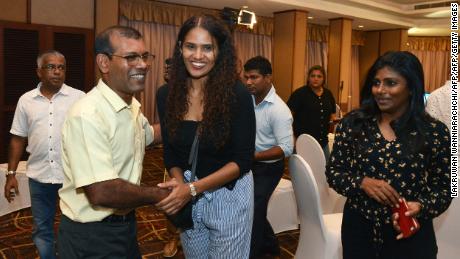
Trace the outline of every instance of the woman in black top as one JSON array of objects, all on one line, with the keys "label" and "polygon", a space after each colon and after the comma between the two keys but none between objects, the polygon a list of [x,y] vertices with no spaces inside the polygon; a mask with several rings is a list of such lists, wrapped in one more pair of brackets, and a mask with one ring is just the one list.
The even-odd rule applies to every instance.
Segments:
[{"label": "woman in black top", "polygon": [[[172,189],[171,194],[156,206],[169,214],[175,214],[190,200],[193,204],[192,215],[194,227],[181,232],[181,240],[186,258],[245,258],[249,256],[250,235],[253,213],[253,182],[250,170],[255,150],[255,117],[251,95],[238,79],[236,64],[236,56],[230,32],[223,24],[214,17],[205,15],[191,18],[184,23],[180,30],[173,56],[173,63],[168,86],[160,89],[158,93],[158,104],[164,148],[164,162],[172,180],[159,186]],[[188,160],[195,134],[198,134],[199,146],[195,179],[190,179],[190,167]]]},{"label": "woman in black top", "polygon": [[308,84],[302,87],[293,92],[287,103],[293,114],[294,119],[293,126],[294,134],[296,138],[302,134],[306,133],[314,137],[322,147],[327,160],[329,156],[328,139],[329,123],[335,119],[336,106],[334,97],[330,91],[326,88],[325,81],[326,76],[324,68],[318,65],[310,67],[308,74]]},{"label": "woman in black top", "polygon": [[[409,52],[388,52],[379,58],[370,69],[361,93],[362,99],[361,107],[347,115],[337,127],[334,146],[326,173],[330,186],[347,198],[342,223],[342,239],[344,259],[355,258],[427,258],[436,258],[437,248],[432,219],[446,210],[451,202],[450,193],[450,162],[449,135],[447,126],[425,114],[423,98],[424,82],[422,66],[417,58]],[[402,239],[392,209],[402,197],[408,201],[409,215],[417,218],[421,226],[420,230],[411,237]]]}]

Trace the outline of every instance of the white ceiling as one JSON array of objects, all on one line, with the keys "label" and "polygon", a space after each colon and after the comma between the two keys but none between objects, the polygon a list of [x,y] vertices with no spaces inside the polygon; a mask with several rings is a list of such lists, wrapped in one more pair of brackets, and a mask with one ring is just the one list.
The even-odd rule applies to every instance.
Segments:
[{"label": "white ceiling", "polygon": [[[230,7],[235,9],[239,9],[243,6],[248,6],[248,10],[255,11],[257,15],[272,17],[274,12],[297,9],[307,11],[309,16],[314,17],[308,22],[318,24],[327,25],[330,19],[334,18],[345,17],[353,19],[353,25],[354,29],[363,30],[377,30],[401,28],[415,28],[409,31],[409,35],[418,36],[445,36],[450,35],[450,7],[433,8],[420,10],[414,10],[414,4],[424,4],[442,2],[446,1],[400,0],[216,0],[160,0],[166,2],[217,9],[223,9],[223,7]],[[359,25],[365,26],[359,29]]]}]

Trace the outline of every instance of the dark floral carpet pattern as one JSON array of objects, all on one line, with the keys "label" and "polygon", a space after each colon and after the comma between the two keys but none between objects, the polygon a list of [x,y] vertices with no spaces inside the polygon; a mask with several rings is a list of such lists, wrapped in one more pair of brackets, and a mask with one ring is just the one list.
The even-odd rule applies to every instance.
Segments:
[{"label": "dark floral carpet pattern", "polygon": [[[32,226],[32,219],[30,207],[4,216],[0,217],[0,258],[23,259],[38,258],[37,252],[31,238]],[[164,243],[170,238],[170,234],[166,230],[166,220],[163,214],[158,211],[152,206],[144,206],[136,210],[137,221],[138,225],[138,240],[143,259],[163,258],[162,251]],[[144,161],[144,171],[141,185],[154,185],[163,181],[164,173],[162,154],[162,148],[153,148],[147,150]],[[281,254],[280,258],[293,258],[297,246],[299,235],[299,230],[282,232],[277,235],[281,248]],[[56,231],[59,224],[60,212],[59,209],[56,216],[55,229]],[[179,251],[174,258],[185,258],[180,248]],[[3,194],[3,186],[0,186],[2,192]]]}]

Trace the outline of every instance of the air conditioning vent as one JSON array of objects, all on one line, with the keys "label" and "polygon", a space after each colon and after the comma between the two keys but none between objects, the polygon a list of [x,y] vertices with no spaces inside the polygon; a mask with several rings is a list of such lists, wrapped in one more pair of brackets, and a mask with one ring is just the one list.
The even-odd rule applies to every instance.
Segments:
[{"label": "air conditioning vent", "polygon": [[414,5],[414,10],[428,9],[433,8],[446,7],[450,7],[451,3],[457,1],[448,1],[444,2],[441,2],[429,4],[426,4]]}]

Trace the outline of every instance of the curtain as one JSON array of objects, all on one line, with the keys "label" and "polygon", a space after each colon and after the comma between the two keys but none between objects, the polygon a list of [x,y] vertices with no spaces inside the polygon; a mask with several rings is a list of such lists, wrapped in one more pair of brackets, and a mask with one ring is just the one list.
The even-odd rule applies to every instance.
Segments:
[{"label": "curtain", "polygon": [[[312,41],[326,42],[328,41],[329,33],[329,27],[324,25],[310,24],[309,22],[307,25],[307,40]],[[352,45],[356,45],[363,46],[365,42],[365,33],[364,31],[352,30]]]},{"label": "curtain", "polygon": [[165,83],[163,78],[164,70],[164,60],[172,56],[177,35],[179,31],[179,27],[173,25],[169,25],[154,23],[150,23],[134,21],[129,20],[123,17],[120,17],[120,25],[128,26],[136,29],[143,35],[147,50],[156,56],[155,57],[147,77],[145,89],[139,96],[137,96],[142,106],[142,110],[147,119],[152,123],[154,122],[158,122],[158,117],[156,113],[156,91],[161,85]]},{"label": "curtain", "polygon": [[306,37],[308,41],[327,42],[328,40],[329,33],[328,30],[328,26],[312,24],[308,23],[307,26],[307,37]]},{"label": "curtain", "polygon": [[408,37],[408,45],[410,50],[436,51],[450,51],[450,37]]},{"label": "curtain", "polygon": [[[145,90],[137,96],[142,106],[142,110],[147,119],[152,123],[158,121],[158,116],[156,110],[156,92],[159,87],[165,83],[163,78],[164,70],[164,60],[172,56],[175,44],[180,27],[172,25],[129,20],[122,16],[120,19],[120,25],[130,26],[140,31],[144,38],[147,50],[156,55],[147,77]],[[270,60],[272,55],[272,37],[266,35],[235,31],[233,35],[238,57],[240,61],[241,68],[248,59],[258,55],[263,56]]]},{"label": "curtain", "polygon": [[315,65],[319,65],[323,67],[327,74],[327,61],[328,47],[327,42],[315,41],[308,40],[306,46],[307,49],[305,53],[306,53],[305,62],[306,60],[305,69],[305,82],[307,82],[308,78],[308,72],[309,68]]},{"label": "curtain", "polygon": [[[307,74],[310,67],[316,65],[320,65],[324,68],[327,74],[328,56],[328,42],[327,44],[329,33],[329,27],[327,26],[312,24],[309,23],[307,29],[307,42],[306,46],[305,69],[305,83],[309,79]],[[360,31],[352,30],[352,62],[359,67],[359,56],[355,56],[358,51],[358,46],[364,45],[364,32]],[[359,85],[359,70],[354,71],[352,67],[352,77],[353,79],[350,85],[356,84],[354,80],[358,80]]]},{"label": "curtain", "polygon": [[[156,1],[138,0],[120,0],[120,16],[123,16],[130,20],[142,21],[145,22],[166,24],[180,26],[191,16],[206,14],[215,15],[213,16],[220,17],[221,11],[216,9],[212,9],[183,5],[169,3]],[[235,30],[258,34],[268,35],[268,36],[272,35],[273,29],[273,18],[269,17],[256,16],[257,22],[252,30],[248,30],[245,26],[239,26]]]},{"label": "curtain", "polygon": [[430,92],[442,86],[449,79],[450,73],[450,37],[408,37],[408,47],[409,51],[416,55],[422,64],[424,72],[425,86],[425,91]]},{"label": "curtain", "polygon": [[431,92],[440,87],[448,80],[450,73],[449,67],[450,59],[450,51],[431,51],[415,50],[411,50],[412,53],[417,56],[422,64],[424,72],[425,86],[425,92]]},{"label": "curtain", "polygon": [[241,72],[240,74],[242,77],[243,66],[247,60],[251,58],[259,55],[264,57],[271,61],[272,57],[272,36],[242,32],[236,31],[233,34],[234,39],[235,47],[237,51],[237,56],[239,60],[241,68]]}]

